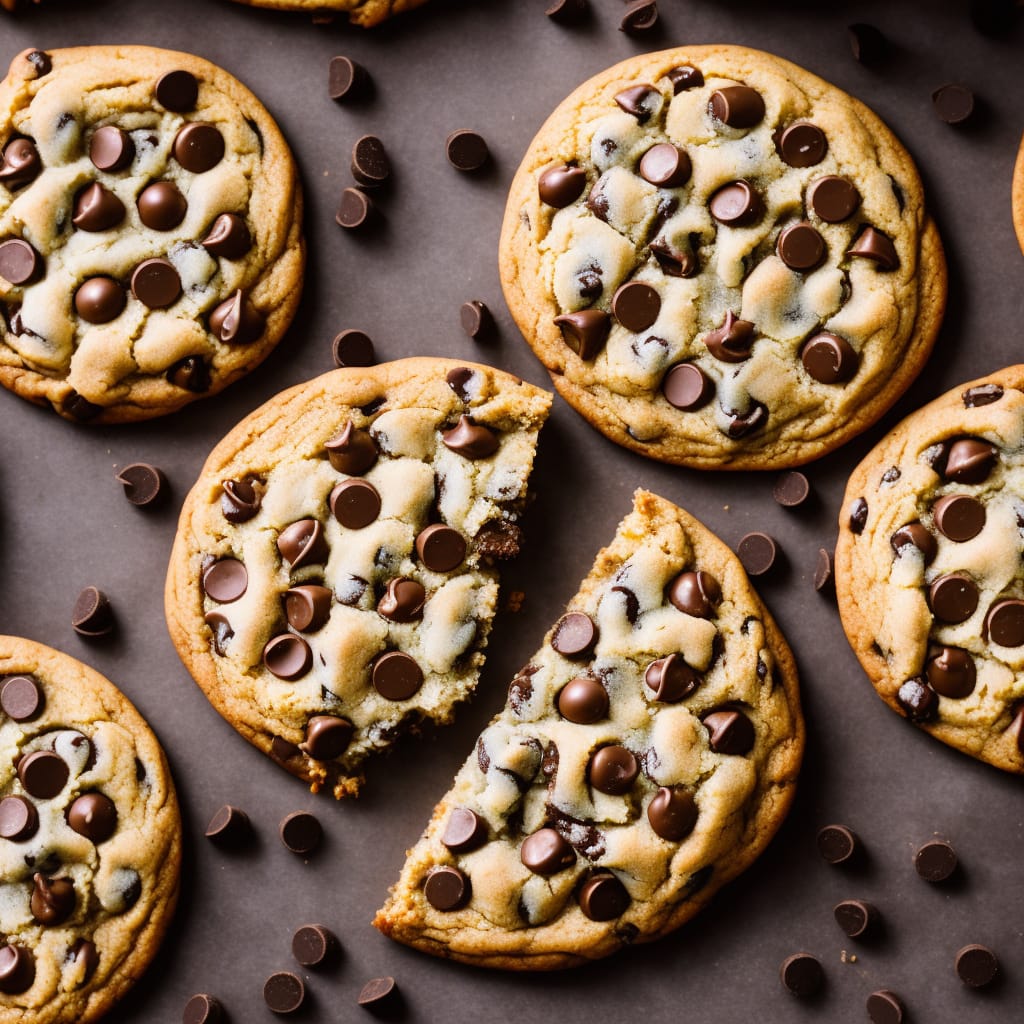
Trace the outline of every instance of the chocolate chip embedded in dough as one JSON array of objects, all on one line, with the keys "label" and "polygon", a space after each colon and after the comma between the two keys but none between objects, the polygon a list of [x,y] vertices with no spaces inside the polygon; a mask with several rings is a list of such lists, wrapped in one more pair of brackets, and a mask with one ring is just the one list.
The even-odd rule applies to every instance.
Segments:
[{"label": "chocolate chip embedded in dough", "polygon": [[262,659],[265,666],[275,677],[288,681],[293,681],[307,674],[312,666],[312,653],[307,643],[301,638],[289,633],[285,633],[272,638],[264,647]]},{"label": "chocolate chip embedded in dough", "polygon": [[986,510],[983,504],[968,494],[946,494],[931,507],[936,527],[942,535],[956,542],[966,542],[977,536],[985,526],[986,518]]},{"label": "chocolate chip embedded in dough", "polygon": [[77,229],[89,232],[100,232],[114,228],[122,222],[126,214],[124,204],[116,195],[98,182],[94,182],[79,192],[74,199],[72,223]]},{"label": "chocolate chip embedded in dough", "polygon": [[467,129],[461,129],[450,134],[446,140],[446,153],[449,163],[456,169],[465,173],[469,173],[477,171],[486,165],[490,158],[490,151],[484,138],[477,132]]},{"label": "chocolate chip embedded in dough", "polygon": [[622,915],[631,903],[630,897],[622,882],[611,871],[597,871],[584,882],[578,891],[577,898],[581,909],[585,916],[594,921],[601,922],[612,920]]},{"label": "chocolate chip embedded in dough", "polygon": [[225,142],[222,134],[214,125],[202,122],[190,122],[178,130],[172,145],[172,152],[175,159],[184,169],[196,174],[202,174],[213,168],[223,159],[225,151]]},{"label": "chocolate chip embedded in dough", "polygon": [[929,658],[926,665],[925,674],[931,688],[942,696],[954,699],[966,698],[974,690],[976,679],[976,668],[972,657],[968,652],[959,648],[943,646],[934,657]]},{"label": "chocolate chip embedded in dough", "polygon": [[581,310],[576,312],[560,315],[552,321],[560,328],[565,343],[583,360],[593,359],[603,348],[611,328],[611,318],[607,312],[600,310]]},{"label": "chocolate chip embedded in dough", "polygon": [[373,686],[381,696],[388,700],[397,702],[409,699],[419,690],[423,682],[423,671],[411,656],[399,651],[390,651],[380,656],[374,661],[371,676]]},{"label": "chocolate chip embedded in dough", "polygon": [[112,607],[106,595],[96,587],[89,586],[83,589],[77,597],[72,610],[72,627],[79,635],[92,638],[107,636],[113,631],[115,623]]},{"label": "chocolate chip embedded in dough", "polygon": [[23,796],[9,796],[0,800],[0,838],[15,842],[22,842],[32,838],[38,830],[38,814],[33,804]]},{"label": "chocolate chip embedded in dough", "polygon": [[661,308],[661,299],[656,289],[644,282],[632,281],[624,284],[617,289],[612,300],[612,311],[617,321],[628,330],[638,333],[653,325],[657,319]]},{"label": "chocolate chip embedded in dough", "polygon": [[352,153],[351,168],[352,175],[359,184],[365,187],[379,187],[385,184],[391,176],[391,163],[382,141],[377,136],[365,135],[358,139],[354,145]]},{"label": "chocolate chip embedded in dough", "polygon": [[369,75],[365,68],[346,56],[335,56],[329,61],[328,90],[329,97],[336,101],[346,101],[360,99],[369,93],[372,83]]},{"label": "chocolate chip embedded in dough", "polygon": [[577,200],[583,192],[586,185],[586,173],[583,168],[562,164],[550,168],[541,174],[538,180],[538,191],[541,201],[554,208],[560,209],[568,206]]},{"label": "chocolate chip embedded in dough", "polygon": [[712,356],[722,362],[736,363],[744,361],[750,357],[752,346],[754,342],[755,326],[752,322],[737,318],[730,309],[726,314],[722,325],[705,335],[703,342]]},{"label": "chocolate chip embedded in dough", "polygon": [[239,260],[248,253],[252,245],[252,238],[244,218],[236,213],[222,213],[216,218],[207,234],[199,243],[212,255],[230,260]]},{"label": "chocolate chip embedded in dough", "polygon": [[261,337],[265,328],[265,318],[252,304],[242,289],[237,289],[233,294],[213,309],[209,316],[208,322],[209,330],[223,343],[243,345],[252,343]]},{"label": "chocolate chip embedded in dough", "polygon": [[226,844],[237,844],[251,835],[251,825],[247,814],[239,808],[229,805],[223,805],[214,813],[205,830],[205,836],[213,841]]},{"label": "chocolate chip embedded in dough", "polygon": [[657,239],[650,244],[650,252],[656,259],[662,271],[669,276],[683,278],[689,278],[694,276],[699,272],[700,266],[699,259],[693,243],[695,235],[690,235],[691,250],[680,250],[663,238]]},{"label": "chocolate chip embedded in dough", "polygon": [[26,792],[31,796],[41,800],[52,799],[62,791],[69,778],[69,769],[67,764],[58,754],[44,750],[38,750],[21,757],[17,766],[17,774]]},{"label": "chocolate chip embedded in dough", "polygon": [[845,255],[865,258],[874,262],[880,271],[893,271],[899,267],[899,258],[894,244],[889,237],[871,226],[867,226],[857,237],[847,251]]},{"label": "chocolate chip embedded in dough", "polygon": [[788,226],[781,231],[778,237],[776,247],[778,255],[785,265],[791,269],[804,272],[813,271],[823,262],[827,254],[827,247],[820,233],[808,222],[800,222]]},{"label": "chocolate chip embedded in dough", "polygon": [[922,677],[912,677],[904,682],[897,691],[897,701],[910,720],[916,722],[922,722],[929,721],[934,718],[938,710],[938,696],[926,683]]},{"label": "chocolate chip embedded in dough", "polygon": [[762,576],[771,570],[775,563],[777,555],[777,545],[773,538],[763,532],[752,532],[742,537],[737,547],[737,554],[743,566],[750,576]]},{"label": "chocolate chip embedded in dough", "polygon": [[289,562],[292,571],[306,565],[326,563],[329,551],[322,524],[317,519],[307,518],[291,524],[279,533],[277,540],[277,547],[281,555]]},{"label": "chocolate chip embedded in dough", "polygon": [[10,995],[20,994],[28,990],[34,982],[36,970],[35,959],[31,951],[25,947],[15,944],[0,945],[0,992]]},{"label": "chocolate chip embedded in dough", "polygon": [[279,828],[279,834],[282,842],[289,851],[303,856],[308,855],[315,851],[322,842],[323,830],[320,821],[312,814],[305,811],[297,811],[286,816],[281,822]]},{"label": "chocolate chip embedded in dough", "polygon": [[560,618],[554,628],[550,642],[553,649],[558,653],[568,658],[586,657],[592,650],[598,639],[598,630],[596,625],[588,615],[578,612],[570,612]]},{"label": "chocolate chip embedded in dough", "polygon": [[753,724],[745,714],[734,709],[725,709],[711,712],[703,718],[703,724],[709,733],[709,744],[713,752],[730,755],[743,755],[749,752],[754,745],[756,736]]},{"label": "chocolate chip embedded in dough", "polygon": [[775,140],[777,150],[783,162],[792,167],[804,168],[816,165],[824,159],[828,148],[827,139],[824,132],[816,125],[809,122],[795,122],[776,134]]},{"label": "chocolate chip embedded in dough", "polygon": [[623,795],[631,789],[639,773],[639,763],[635,755],[625,747],[617,745],[599,747],[591,756],[588,767],[588,776],[591,786],[601,792],[610,795]]},{"label": "chocolate chip embedded in dough", "polygon": [[337,224],[347,230],[356,230],[368,225],[374,220],[376,208],[369,196],[359,189],[354,187],[347,187],[342,192],[335,218]]},{"label": "chocolate chip embedded in dough", "polygon": [[264,985],[263,994],[264,1001],[268,1009],[277,1014],[290,1014],[296,1012],[302,1005],[305,999],[305,988],[304,983],[298,975],[288,971],[279,971],[268,977]]},{"label": "chocolate chip embedded in dough", "polygon": [[441,838],[442,844],[454,853],[467,853],[480,847],[488,841],[489,832],[486,820],[468,808],[456,807],[450,814]]},{"label": "chocolate chip embedded in dough", "polygon": [[429,873],[424,886],[424,896],[434,909],[444,912],[450,912],[460,909],[469,901],[471,894],[470,879],[458,868],[450,866],[437,867]]},{"label": "chocolate chip embedded in dough", "polygon": [[322,627],[328,620],[334,593],[329,588],[314,584],[307,584],[289,589],[285,594],[284,601],[287,621],[292,628],[300,632],[314,632]]},{"label": "chocolate chip embedded in dough", "polygon": [[941,576],[932,583],[928,591],[928,604],[934,616],[942,622],[950,624],[957,624],[965,621],[973,615],[978,605],[979,593],[977,586],[969,577],[962,573],[952,573]]},{"label": "chocolate chip embedded in dough", "polygon": [[620,91],[614,98],[617,105],[626,113],[636,118],[638,124],[644,125],[661,102],[661,94],[653,85],[641,83]]},{"label": "chocolate chip embedded in dough", "polygon": [[110,798],[100,792],[89,792],[81,795],[74,800],[66,812],[66,816],[69,826],[77,833],[87,838],[97,845],[109,839],[116,831],[118,819],[116,806]]},{"label": "chocolate chip embedded in dough", "polygon": [[379,451],[375,441],[368,431],[355,427],[350,420],[340,433],[329,439],[324,446],[332,466],[339,472],[354,476],[362,475],[375,465],[379,456]]},{"label": "chocolate chip embedded in dough", "polygon": [[147,507],[157,505],[165,498],[168,491],[167,479],[160,469],[147,463],[133,463],[123,468],[114,478],[124,486],[125,496],[130,503],[138,507]]},{"label": "chocolate chip embedded in dough", "polygon": [[867,66],[878,65],[884,60],[888,53],[889,47],[888,41],[881,31],[872,25],[861,23],[856,23],[848,26],[847,31],[852,54],[855,60]]},{"label": "chocolate chip embedded in dough", "polygon": [[222,482],[221,511],[227,521],[234,524],[245,522],[251,519],[258,513],[261,503],[261,496],[253,484],[252,479],[233,480],[229,479]]},{"label": "chocolate chip embedded in dough", "polygon": [[958,865],[958,857],[952,845],[948,841],[935,839],[923,844],[916,852],[914,858],[914,867],[919,876],[930,882],[940,882],[948,880],[956,870]]},{"label": "chocolate chip embedded in dough", "polygon": [[300,745],[300,749],[310,757],[320,761],[332,760],[340,756],[348,747],[355,732],[353,724],[345,718],[332,715],[315,715],[307,721],[305,741]]},{"label": "chocolate chip embedded in dough", "polygon": [[1006,647],[1018,647],[1024,645],[1024,601],[1017,599],[1003,599],[994,603],[986,615],[983,634],[990,642]]},{"label": "chocolate chip embedded in dough", "polygon": [[137,265],[131,276],[131,291],[137,299],[150,309],[164,309],[175,303],[182,293],[181,279],[176,269],[168,260],[161,258],[150,258]]},{"label": "chocolate chip embedded in dough", "polygon": [[13,720],[19,722],[29,721],[41,713],[45,705],[45,695],[41,686],[34,677],[27,675],[14,675],[7,678],[0,686],[0,709]]},{"label": "chocolate chip embedded in dough", "polygon": [[973,92],[964,85],[951,83],[942,86],[932,93],[933,108],[938,118],[947,124],[955,126],[963,124],[970,120],[975,110],[975,100]]},{"label": "chocolate chip embedded in dough", "polygon": [[725,432],[730,438],[737,439],[757,431],[767,422],[768,416],[767,408],[763,403],[754,402],[749,410],[743,414],[733,410],[722,410],[730,420]]},{"label": "chocolate chip embedded in dough", "polygon": [[780,966],[780,979],[785,988],[793,995],[804,998],[815,995],[824,985],[824,973],[819,960],[810,953],[798,952],[787,957]]},{"label": "chocolate chip embedded in dough", "polygon": [[45,271],[45,264],[43,258],[31,244],[22,239],[14,238],[0,243],[0,276],[14,286],[23,286],[33,283],[42,277]]},{"label": "chocolate chip embedded in dough", "polygon": [[963,438],[952,443],[949,449],[943,474],[946,479],[951,479],[961,483],[973,484],[982,483],[988,478],[998,459],[998,450],[991,443],[975,438]]},{"label": "chocolate chip embedded in dough", "polygon": [[681,65],[669,70],[666,76],[672,84],[674,95],[690,89],[702,86],[704,82],[704,76],[699,69],[691,65]]},{"label": "chocolate chip embedded in dough", "polygon": [[74,301],[75,310],[81,318],[91,324],[101,324],[109,322],[118,317],[125,307],[126,301],[125,292],[117,282],[108,277],[99,276],[86,279],[75,292]]},{"label": "chocolate chip embedded in dough", "polygon": [[244,564],[237,559],[228,557],[215,561],[203,572],[202,579],[203,590],[210,598],[221,603],[230,603],[239,599],[246,593],[248,582],[247,571]]},{"label": "chocolate chip embedded in dough", "polygon": [[332,514],[343,527],[354,530],[362,529],[374,522],[380,514],[381,502],[380,494],[372,484],[362,479],[348,479],[336,485],[329,496],[328,504]]},{"label": "chocolate chip embedded in dough", "polygon": [[843,824],[835,824],[822,827],[817,834],[816,842],[819,853],[826,862],[832,865],[837,865],[849,862],[860,852],[860,840],[853,830]]},{"label": "chocolate chip embedded in dough", "polygon": [[426,591],[422,584],[415,580],[405,577],[400,577],[389,580],[384,594],[378,603],[377,610],[381,616],[395,622],[410,622],[422,617],[422,612],[426,597]]},{"label": "chocolate chip embedded in dough", "polygon": [[176,228],[183,220],[187,211],[187,201],[175,184],[168,181],[158,181],[146,187],[138,196],[136,202],[139,215],[144,226],[156,231],[166,232]]},{"label": "chocolate chip embedded in dough", "polygon": [[798,471],[789,471],[779,475],[776,479],[773,486],[773,496],[776,502],[784,507],[793,508],[803,505],[810,494],[810,485],[805,475]]},{"label": "chocolate chip embedded in dough", "polygon": [[694,411],[703,407],[711,400],[715,392],[714,382],[694,363],[681,363],[671,368],[665,376],[662,383],[662,391],[669,404],[683,411]]},{"label": "chocolate chip embedded in dough", "polygon": [[182,1024],[220,1024],[224,1019],[223,1009],[219,1001],[211,995],[199,993],[193,996],[188,1000],[183,1011]]},{"label": "chocolate chip embedded in dough", "polygon": [[901,527],[893,533],[890,539],[891,548],[898,557],[907,546],[915,548],[921,552],[925,566],[929,565],[937,555],[938,546],[934,536],[922,523],[914,521]]},{"label": "chocolate chip embedded in dough", "polygon": [[955,959],[956,974],[965,985],[972,988],[979,988],[989,985],[996,977],[999,971],[998,959],[993,951],[984,945],[971,944],[961,948],[957,953]]},{"label": "chocolate chip embedded in dough", "polygon": [[534,874],[545,876],[553,875],[574,865],[576,861],[576,853],[572,846],[553,828],[547,827],[538,830],[525,838],[520,847],[520,858],[523,865]]},{"label": "chocolate chip embedded in dough", "polygon": [[466,553],[466,542],[461,532],[439,523],[427,527],[416,537],[415,546],[419,558],[428,569],[435,572],[449,572],[457,568],[464,561]]},{"label": "chocolate chip embedded in dough", "polygon": [[858,535],[862,533],[867,521],[868,513],[868,505],[864,497],[856,498],[850,507],[849,520],[849,528],[853,534]]},{"label": "chocolate chip embedded in dough", "polygon": [[718,222],[731,227],[747,227],[760,219],[764,212],[764,203],[759,193],[749,181],[738,180],[720,187],[709,199],[709,209],[711,214]]},{"label": "chocolate chip embedded in dough", "polygon": [[209,368],[205,361],[199,356],[190,356],[172,365],[167,372],[167,380],[176,386],[197,393],[202,393],[208,390],[210,386],[210,377]]},{"label": "chocolate chip embedded in dough", "polygon": [[33,918],[43,926],[54,926],[64,921],[74,912],[76,897],[73,881],[68,878],[50,878],[40,872],[36,872],[33,877],[33,889],[30,899],[30,908]]},{"label": "chocolate chip embedded in dough", "polygon": [[651,828],[660,838],[673,842],[678,842],[690,835],[696,824],[699,812],[693,793],[688,789],[681,787],[661,787],[648,805],[647,815]]},{"label": "chocolate chip embedded in dough", "polygon": [[681,572],[667,587],[667,597],[675,607],[684,613],[700,618],[709,619],[713,617],[715,609],[721,600],[721,589],[717,580],[710,574],[702,570]]},{"label": "chocolate chip embedded in dough", "polygon": [[182,68],[166,72],[156,83],[154,93],[156,99],[165,109],[178,113],[184,113],[194,109],[198,99],[199,82],[194,75]]},{"label": "chocolate chip embedded in dough", "polygon": [[225,656],[227,644],[234,635],[234,631],[227,616],[218,611],[209,611],[204,616],[204,620],[211,630],[214,649],[218,655]]},{"label": "chocolate chip embedded in dough", "polygon": [[829,332],[821,332],[808,339],[801,350],[801,359],[805,369],[812,378],[820,383],[831,384],[845,382],[855,375],[860,360],[857,354],[845,339]]},{"label": "chocolate chip embedded in dough", "polygon": [[455,428],[442,432],[441,437],[443,444],[452,451],[470,460],[476,460],[486,458],[494,454],[498,449],[500,441],[497,434],[485,425],[474,423],[468,415],[462,414]]},{"label": "chocolate chip embedded in dough", "polygon": [[989,383],[976,386],[965,390],[961,396],[965,408],[973,408],[980,407],[995,403],[1001,399],[1004,393],[1004,389],[1001,385]]},{"label": "chocolate chip embedded in dough", "polygon": [[815,180],[808,189],[807,204],[820,219],[828,223],[840,223],[850,218],[860,205],[861,199],[859,192],[849,180],[840,176],[831,175]]},{"label": "chocolate chip embedded in dough", "polygon": [[685,151],[671,143],[657,143],[646,151],[640,161],[639,168],[640,177],[659,188],[674,188],[682,186],[689,180],[692,170],[691,159]]},{"label": "chocolate chip embedded in dough", "polygon": [[659,20],[659,13],[656,0],[630,0],[620,20],[619,30],[629,35],[642,35],[654,29]]},{"label": "chocolate chip embedded in dough", "polygon": [[37,149],[31,140],[26,138],[15,138],[9,142],[3,150],[2,163],[0,163],[0,183],[12,191],[22,187],[35,179],[42,170],[42,163]]},{"label": "chocolate chip embedded in dough", "polygon": [[96,130],[92,136],[89,147],[90,160],[99,170],[109,173],[115,173],[125,169],[131,164],[135,156],[135,146],[130,136],[114,125],[105,125]]},{"label": "chocolate chip embedded in dough", "polygon": [[681,654],[674,653],[649,663],[645,671],[645,684],[652,693],[652,699],[662,703],[676,703],[686,698],[696,690],[702,680],[700,674],[687,664]]},{"label": "chocolate chip embedded in dough", "polygon": [[609,709],[609,699],[607,691],[598,680],[587,676],[579,676],[569,681],[558,694],[556,705],[561,716],[567,720],[577,724],[591,724],[607,717]]},{"label": "chocolate chip embedded in dough", "polygon": [[751,128],[758,124],[765,116],[765,105],[761,94],[753,88],[742,85],[723,87],[712,93],[708,104],[709,112],[715,119],[731,127],[738,128]]}]

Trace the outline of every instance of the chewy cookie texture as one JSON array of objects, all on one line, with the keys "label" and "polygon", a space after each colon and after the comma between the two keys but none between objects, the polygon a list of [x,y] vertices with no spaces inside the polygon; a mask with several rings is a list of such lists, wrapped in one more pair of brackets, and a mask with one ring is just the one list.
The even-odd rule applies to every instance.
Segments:
[{"label": "chewy cookie texture", "polygon": [[538,433],[547,416],[551,395],[498,370],[446,360],[418,357],[365,369],[340,369],[277,396],[237,426],[214,450],[183,507],[167,580],[166,609],[170,633],[185,664],[218,711],[244,736],[294,774],[340,797],[358,792],[364,759],[427,719],[443,724],[475,688],[497,596],[496,561],[519,553],[520,519]]},{"label": "chewy cookie texture", "polygon": [[171,917],[177,895],[181,847],[179,810],[162,749],[137,711],[110,682],[81,663],[54,650],[23,639],[0,637],[0,1021],[4,1024],[86,1024],[99,1018],[137,979],[156,952]]},{"label": "chewy cookie texture", "polygon": [[907,418],[872,451],[851,476],[842,507],[836,559],[836,586],[844,629],[870,680],[889,706],[947,744],[1006,771],[1024,773],[1024,577],[1020,564],[1024,541],[1024,366],[1014,366],[954,389]]},{"label": "chewy cookie texture", "polygon": [[634,507],[537,653],[511,683],[507,706],[491,721],[409,857],[392,895],[374,922],[386,935],[431,953],[493,968],[557,969],[607,955],[623,946],[662,937],[697,913],[720,887],[752,863],[781,823],[792,799],[805,739],[793,655],[732,554],[713,534],[675,505],[640,490]]},{"label": "chewy cookie texture", "polygon": [[563,397],[611,440],[656,459],[703,468],[777,468],[802,464],[831,450],[872,424],[908,386],[931,351],[946,299],[945,261],[935,225],[925,211],[921,182],[909,155],[883,123],[861,103],[808,72],[769,54],[731,46],[697,46],[634,57],[589,80],[562,103],[536,136],[512,184],[501,237],[500,258],[504,291],[515,319]]},{"label": "chewy cookie texture", "polygon": [[347,13],[350,22],[366,27],[372,27],[395,15],[419,6],[427,0],[235,0],[252,6],[284,10],[292,10],[318,14],[329,12]]},{"label": "chewy cookie texture", "polygon": [[109,423],[139,420],[170,412],[197,398],[216,393],[262,361],[284,333],[297,307],[303,272],[302,201],[293,160],[278,127],[258,100],[232,76],[198,57],[146,47],[112,46],[24,52],[13,61],[0,95],[0,383],[31,401],[49,405],[69,420]]}]

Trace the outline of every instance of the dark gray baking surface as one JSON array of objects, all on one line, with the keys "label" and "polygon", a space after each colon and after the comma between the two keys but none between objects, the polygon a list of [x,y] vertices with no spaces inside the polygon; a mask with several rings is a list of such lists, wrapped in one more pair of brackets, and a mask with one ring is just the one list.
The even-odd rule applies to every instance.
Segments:
[{"label": "dark gray baking surface", "polygon": [[[544,17],[545,0],[436,1],[375,33],[209,0],[93,2],[48,4],[0,22],[0,64],[24,48],[128,42],[195,51],[239,76],[266,102],[293,146],[306,184],[310,259],[301,311],[286,340],[262,368],[221,396],[163,420],[121,429],[81,429],[0,391],[0,631],[35,638],[87,661],[121,687],[154,726],[171,760],[185,815],[186,855],[180,911],[154,967],[109,1020],[175,1022],[196,990],[218,994],[236,1024],[273,1019],[260,999],[263,981],[273,970],[294,969],[289,942],[295,926],[317,920],[340,934],[345,954],[335,969],[307,974],[310,1003],[295,1019],[312,1022],[362,1019],[355,997],[364,980],[392,973],[406,994],[406,1020],[452,1022],[511,1019],[745,1021],[864,1021],[867,993],[887,986],[902,995],[915,1022],[1018,1020],[1024,987],[1024,814],[1020,783],[920,735],[884,707],[864,678],[842,634],[833,602],[815,593],[810,582],[818,546],[832,546],[839,501],[848,472],[887,426],[945,389],[1020,358],[1024,262],[1013,236],[1009,206],[1010,175],[1024,121],[1024,28],[997,42],[974,32],[961,3],[773,4],[662,0],[664,31],[648,42],[619,34],[620,0],[591,0],[595,16],[584,29],[564,30]],[[250,747],[212,710],[176,658],[162,619],[162,587],[178,506],[212,445],[238,420],[278,390],[331,368],[330,339],[344,326],[370,332],[381,358],[433,353],[492,362],[545,386],[545,375],[510,323],[497,278],[496,247],[505,190],[528,141],[552,108],[584,78],[633,53],[684,43],[731,42],[776,51],[852,92],[885,118],[918,159],[951,261],[949,308],[935,355],[922,377],[880,426],[807,470],[816,498],[797,514],[773,503],[771,475],[708,475],[662,466],[619,449],[596,434],[559,399],[542,436],[526,554],[505,576],[505,588],[526,591],[524,609],[497,621],[478,698],[454,727],[371,765],[372,780],[358,804],[315,798]],[[484,722],[501,705],[508,680],[535,648],[642,485],[680,503],[732,544],[753,528],[776,536],[787,563],[758,588],[787,633],[800,665],[810,741],[794,813],[762,859],[679,934],[592,967],[548,976],[489,973],[439,961],[393,944],[368,926],[411,845]],[[397,168],[382,233],[364,238],[347,235],[332,222],[354,139],[367,131],[382,136]],[[151,514],[129,506],[112,474],[137,459],[160,464],[174,485],[172,506]],[[70,630],[70,610],[78,590],[92,583],[110,594],[121,629],[110,644],[86,644]],[[857,874],[828,868],[815,854],[815,830],[834,819],[854,826],[870,849],[870,866]],[[201,838],[207,819],[225,801],[248,810],[260,841],[247,855],[226,856]],[[363,62],[378,83],[374,102],[341,108],[326,96],[326,62],[337,53]],[[800,948],[820,956],[829,982],[824,998],[807,1006],[788,996],[776,979],[781,959]],[[929,93],[949,80],[966,82],[983,98],[987,116],[971,130],[952,130],[933,116]],[[959,884],[933,888],[915,876],[910,857],[935,832],[954,842],[965,869]],[[953,975],[953,954],[970,941],[989,944],[1003,960],[1003,981],[989,993],[966,990]],[[479,129],[497,157],[493,173],[470,179],[447,166],[443,140],[461,126]],[[288,853],[276,838],[279,819],[298,808],[313,808],[324,824],[328,841],[308,864]],[[850,58],[843,26],[858,19],[882,26],[899,48],[884,72],[868,71]],[[873,900],[887,923],[881,941],[848,941],[832,920],[831,906],[850,896]],[[474,297],[486,301],[501,322],[500,341],[479,347],[458,329],[458,305]]]}]

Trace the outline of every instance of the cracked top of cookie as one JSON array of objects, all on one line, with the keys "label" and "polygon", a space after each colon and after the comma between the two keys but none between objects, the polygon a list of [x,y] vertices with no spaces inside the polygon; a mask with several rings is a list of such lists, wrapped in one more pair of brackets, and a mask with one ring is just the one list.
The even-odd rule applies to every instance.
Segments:
[{"label": "cracked top of cookie", "polygon": [[1014,366],[953,390],[907,418],[870,453],[852,476],[844,500],[836,558],[837,588],[845,630],[875,687],[890,706],[952,746],[1008,771],[1024,772],[1024,531],[1024,367]]},{"label": "cracked top of cookie", "polygon": [[521,515],[538,435],[551,403],[548,393],[496,369],[448,360],[422,358],[330,373],[278,396],[243,422],[215,449],[184,506],[167,583],[167,616],[178,651],[215,706],[239,731],[290,771],[339,797],[358,792],[363,760],[424,719],[445,723],[475,687],[497,598],[496,561],[519,553]]},{"label": "cracked top of cookie", "polygon": [[507,705],[489,724],[408,860],[391,899],[374,922],[384,933],[430,952],[488,966],[553,969],[606,955],[626,944],[658,938],[696,913],[720,886],[744,869],[767,843],[789,808],[803,746],[803,727],[792,655],[733,554],[704,527],[666,500],[640,491],[633,510],[537,653],[511,683]]},{"label": "cracked top of cookie", "polygon": [[74,659],[26,640],[0,636],[0,1018],[78,1024],[96,1019],[151,959],[170,918],[177,892],[181,830],[176,799],[161,748],[138,712],[110,682]]},{"label": "cracked top of cookie", "polygon": [[33,401],[51,404],[61,415],[76,421],[119,422],[156,416],[221,389],[262,361],[283,333],[297,306],[302,274],[301,199],[293,161],[280,131],[258,100],[232,76],[198,57],[153,48],[112,46],[25,52],[14,59],[0,92],[0,383]]},{"label": "cracked top of cookie", "polygon": [[804,463],[845,441],[877,419],[916,375],[931,348],[945,301],[945,265],[938,236],[924,209],[921,183],[912,161],[891,132],[863,105],[822,80],[770,54],[726,46],[679,49],[633,58],[590,80],[564,101],[536,136],[512,186],[501,242],[503,281],[514,316],[565,398],[612,440],[658,459],[707,468],[767,468]]}]

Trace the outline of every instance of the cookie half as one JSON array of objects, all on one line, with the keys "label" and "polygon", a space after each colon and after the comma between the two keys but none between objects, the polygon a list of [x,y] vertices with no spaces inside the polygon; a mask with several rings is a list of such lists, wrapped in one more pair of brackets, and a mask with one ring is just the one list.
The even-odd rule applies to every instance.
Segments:
[{"label": "cookie half", "polygon": [[730,549],[687,513],[651,493],[638,491],[634,506],[537,653],[511,683],[507,705],[486,728],[408,859],[390,898],[373,923],[387,935],[427,952],[483,966],[513,969],[556,969],[603,957],[628,944],[661,938],[697,913],[721,886],[753,862],[783,820],[793,796],[804,743],[795,664],[788,647]]},{"label": "cookie half", "polygon": [[183,507],[166,585],[166,614],[172,638],[187,667],[218,711],[246,738],[316,790],[325,786],[338,797],[358,793],[364,759],[427,719],[444,724],[476,685],[499,588],[495,562],[519,553],[522,512],[537,439],[550,407],[550,394],[493,368],[419,357],[363,369],[340,369],[282,393],[244,420],[215,448]]},{"label": "cookie half", "polygon": [[595,427],[619,444],[652,458],[700,468],[779,468],[804,463],[834,449],[876,421],[912,382],[933,346],[946,301],[946,270],[942,247],[911,158],[889,129],[861,103],[811,73],[770,54],[734,46],[694,46],[634,57],[585,82],[556,109],[531,144],[511,187],[499,248],[503,286],[512,314],[562,396]]},{"label": "cookie half", "polygon": [[7,1024],[86,1024],[101,1017],[133,984],[155,955],[173,912],[178,890],[182,830],[174,787],[160,745],[136,709],[112,683],[77,660],[29,640],[0,636],[0,1021]]},{"label": "cookie half", "polygon": [[252,6],[276,9],[301,11],[316,14],[332,11],[347,13],[351,23],[367,27],[374,27],[392,16],[419,6],[427,0],[235,0]]},{"label": "cookie half", "polygon": [[1024,252],[1024,141],[1023,139],[1016,162],[1012,186],[1012,214],[1017,237],[1021,247]]},{"label": "cookie half", "polygon": [[1014,366],[952,390],[907,418],[877,445],[851,476],[843,503],[835,562],[837,594],[843,625],[853,649],[880,696],[890,707],[948,745],[1007,771],[1024,773],[1024,531],[1024,366]]},{"label": "cookie half", "polygon": [[195,56],[148,47],[104,46],[21,53],[0,85],[0,384],[73,420],[109,423],[140,420],[170,412],[202,396],[214,394],[259,364],[274,347],[293,318],[301,289],[305,249],[301,234],[302,199],[292,156],[276,124],[257,98],[227,72]]}]

